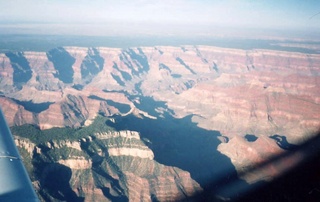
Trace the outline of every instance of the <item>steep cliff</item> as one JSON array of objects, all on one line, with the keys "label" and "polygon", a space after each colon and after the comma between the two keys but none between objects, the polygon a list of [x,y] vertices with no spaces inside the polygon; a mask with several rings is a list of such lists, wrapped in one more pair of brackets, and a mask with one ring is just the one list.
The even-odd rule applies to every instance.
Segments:
[{"label": "steep cliff", "polygon": [[[30,158],[33,159],[31,163],[26,164],[28,171],[34,182],[38,184],[37,191],[42,200],[48,201],[115,201],[119,200],[123,201],[173,201],[180,200],[198,193],[203,189],[191,178],[189,173],[178,168],[163,165],[154,160],[154,154],[145,144],[141,139],[138,132],[128,131],[102,131],[93,133],[77,140],[66,140],[55,138],[49,141],[44,140],[39,140],[35,143],[27,139],[18,136],[14,137],[17,144],[25,161],[30,162]],[[84,128],[73,133],[78,134],[85,133],[89,134],[90,128]],[[13,130],[15,135],[22,135],[24,131]]]},{"label": "steep cliff", "polygon": [[[148,197],[152,191],[152,197],[163,200],[167,199],[160,187],[165,186],[159,178],[151,178],[133,172],[128,168],[143,165],[150,168],[151,176],[156,175],[152,169],[159,169],[166,173],[173,173],[177,167],[188,172],[204,188],[208,187],[205,179],[211,179],[212,174],[219,175],[224,171],[223,166],[236,171],[248,183],[272,179],[278,171],[271,166],[259,174],[243,175],[243,173],[277,155],[281,154],[287,150],[287,145],[298,145],[310,139],[320,128],[320,55],[268,50],[248,50],[232,49],[204,46],[184,46],[180,47],[159,46],[155,47],[141,47],[124,49],[100,47],[92,48],[70,47],[60,47],[44,53],[34,52],[25,52],[0,54],[0,103],[10,126],[20,126],[24,124],[32,124],[43,130],[67,127],[76,130],[91,125],[96,117],[102,116],[110,118],[108,125],[113,125],[119,131],[127,130],[140,132],[142,137],[152,141],[152,145],[145,147],[132,138],[136,145],[129,149],[121,143],[104,147],[108,155],[103,156],[119,168],[124,178],[116,192],[109,187],[98,190],[94,180],[99,178],[97,174],[90,174],[88,188],[83,188],[104,197],[105,193],[120,197]],[[81,146],[82,155],[89,155],[88,159],[65,159],[54,161],[73,174],[73,169],[78,166],[90,169],[89,165],[94,163],[92,157]],[[104,145],[112,144],[94,133],[87,135],[97,138],[86,142],[96,148],[97,141]],[[128,191],[129,187],[135,187],[132,182],[148,184],[148,189],[137,190],[138,196]],[[169,186],[179,186],[175,179],[163,177]],[[189,188],[190,177],[185,173],[178,176],[187,180],[183,186]],[[172,198],[175,192],[179,198],[182,190],[178,187],[172,187]],[[215,159],[224,159],[221,165],[214,164]],[[79,198],[82,192],[71,187],[71,188]],[[188,138],[196,143],[190,144],[183,140]],[[208,162],[198,160],[206,157]],[[190,157],[182,153],[191,153]],[[153,154],[158,164],[152,159]],[[120,137],[110,139],[123,139]]]},{"label": "steep cliff", "polygon": [[[167,107],[174,111],[177,117],[182,117],[192,114],[195,121],[203,128],[222,131],[225,135],[232,134],[265,133],[267,130],[270,135],[278,133],[290,135],[289,139],[294,142],[298,142],[304,139],[303,134],[314,132],[319,126],[319,108],[320,96],[318,90],[320,77],[319,72],[320,56],[316,54],[309,54],[263,50],[244,50],[230,49],[202,46],[185,46],[181,47],[149,47],[125,49],[105,48],[85,48],[69,47],[53,49],[46,54],[33,52],[2,54],[1,73],[1,90],[4,97],[9,98],[31,112],[33,116],[21,114],[18,109],[12,110],[6,116],[10,125],[20,125],[25,122],[35,124],[45,128],[70,126],[78,127],[95,117],[98,113],[103,113],[108,116],[114,114],[127,113],[119,109],[120,105],[110,105],[110,101],[129,105],[134,108],[132,96],[150,96],[157,100],[167,102]],[[36,111],[40,104],[46,104],[50,106],[41,111]],[[26,108],[26,100],[38,105],[32,107]],[[57,117],[51,124],[47,117]],[[7,107],[8,102],[2,102],[3,109]],[[21,75],[21,79],[17,82],[17,75]],[[21,68],[22,73],[16,72]],[[33,117],[40,117],[36,121]],[[12,88],[7,85],[17,86]]]}]

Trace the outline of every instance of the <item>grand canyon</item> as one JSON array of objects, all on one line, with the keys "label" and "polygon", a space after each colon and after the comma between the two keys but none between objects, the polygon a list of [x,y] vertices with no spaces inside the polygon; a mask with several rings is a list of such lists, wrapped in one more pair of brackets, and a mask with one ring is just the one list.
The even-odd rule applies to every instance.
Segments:
[{"label": "grand canyon", "polygon": [[[320,128],[320,54],[316,52],[312,53],[263,49],[238,49],[199,45],[187,45],[183,46],[158,46],[123,48],[95,47],[57,47],[46,52],[24,51],[0,53],[0,104],[37,193],[42,201],[167,201],[188,200],[204,192],[210,192],[211,199],[223,200],[232,199],[238,194],[257,183],[271,181],[295,163],[298,157],[287,158],[276,164],[268,164],[255,172],[255,168],[278,156],[295,150],[302,144],[313,138]],[[228,188],[224,186],[234,181],[238,188]]]}]

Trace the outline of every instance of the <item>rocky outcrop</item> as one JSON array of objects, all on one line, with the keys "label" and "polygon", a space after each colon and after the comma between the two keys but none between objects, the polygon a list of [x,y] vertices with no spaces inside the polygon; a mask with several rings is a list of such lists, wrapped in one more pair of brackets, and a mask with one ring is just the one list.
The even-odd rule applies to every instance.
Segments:
[{"label": "rocky outcrop", "polygon": [[145,145],[142,142],[138,133],[137,132],[127,131],[119,131],[121,132],[101,133],[96,135],[96,137],[102,140],[105,140],[107,147],[107,151],[109,156],[129,156],[142,158],[146,158],[152,160],[153,160],[154,156],[153,152]]},{"label": "rocky outcrop", "polygon": [[63,160],[62,159],[57,162],[58,163],[64,165],[73,170],[83,170],[90,169],[92,164],[93,163],[89,160],[78,158],[74,159],[69,158],[71,159]]},{"label": "rocky outcrop", "polygon": [[73,200],[82,198],[85,201],[113,201],[117,199],[125,199],[131,201],[173,201],[180,200],[198,193],[202,190],[198,183],[192,180],[189,173],[178,168],[166,166],[156,162],[153,158],[153,153],[143,142],[140,138],[139,133],[132,131],[126,131],[110,132],[100,132],[76,141],[62,140],[53,140],[49,142],[42,142],[35,144],[24,138],[16,137],[17,146],[21,149],[26,149],[28,154],[34,158],[33,168],[29,168],[30,175],[35,176],[35,180],[41,182],[37,190],[42,199],[51,201],[60,200]]},{"label": "rocky outcrop", "polygon": [[[245,137],[235,136],[227,143],[223,143],[219,145],[218,150],[228,156],[237,169],[238,175],[249,183],[252,184],[261,180],[270,181],[282,171],[279,164],[275,164],[269,163],[263,170],[258,168],[265,164],[274,157],[281,155],[283,151],[276,143],[276,142],[269,138],[264,136],[258,137],[253,141],[249,141],[244,138]],[[290,162],[285,162],[289,165],[290,165]]]},{"label": "rocky outcrop", "polygon": [[[133,48],[124,50],[109,48],[85,48],[69,47],[53,49],[46,54],[30,52],[22,53],[9,53],[2,56],[1,71],[2,79],[0,83],[5,97],[21,101],[31,101],[35,103],[54,103],[46,110],[38,114],[32,112],[32,116],[15,116],[20,111],[14,110],[6,115],[10,125],[18,125],[22,123],[38,124],[41,128],[60,127],[67,126],[78,127],[91,120],[99,113],[111,116],[122,111],[117,107],[105,101],[110,100],[134,106],[126,97],[141,94],[145,96],[151,96],[158,100],[167,102],[170,109],[174,110],[177,117],[181,117],[192,114],[200,114],[202,118],[195,117],[194,121],[198,122],[200,126],[208,129],[221,131],[226,135],[253,133],[263,133],[267,131],[269,135],[280,133],[290,134],[292,141],[297,142],[304,138],[300,134],[311,133],[319,127],[319,106],[320,96],[318,92],[319,80],[319,68],[320,58],[318,54],[309,54],[264,50],[246,50],[231,49],[203,46],[186,46],[182,47],[154,47]],[[33,72],[31,77],[21,83],[21,89],[13,88],[8,88],[8,84],[14,84],[15,67],[19,64]],[[114,95],[110,98],[111,93],[124,97],[120,100],[116,101]],[[78,98],[81,102],[73,104],[71,97]],[[31,117],[40,116],[39,122]],[[56,121],[48,117],[57,117]],[[7,107],[4,101],[3,108]]]},{"label": "rocky outcrop", "polygon": [[30,156],[31,158],[33,154],[33,152],[36,148],[36,145],[33,143],[28,139],[19,137],[15,137],[14,140],[17,147],[25,149]]},{"label": "rocky outcrop", "polygon": [[103,68],[104,63],[104,59],[100,56],[98,51],[94,48],[92,48],[88,50],[88,54],[84,59],[80,67],[81,69],[81,78],[84,79],[89,80],[86,82],[90,82],[92,78],[100,72]]},{"label": "rocky outcrop", "polygon": [[[100,47],[95,48],[63,47],[51,50],[46,53],[32,52],[0,54],[0,103],[10,126],[17,126],[27,124],[32,124],[44,129],[59,127],[79,128],[92,125],[94,119],[100,115],[111,118],[132,116],[145,121],[173,117],[177,119],[190,118],[199,128],[210,131],[219,131],[221,143],[217,150],[231,159],[239,175],[251,167],[273,156],[285,152],[275,139],[283,136],[291,145],[298,145],[310,139],[320,128],[320,55],[270,50],[246,50],[222,48],[206,46],[184,46],[180,47],[158,46],[123,49]],[[73,174],[84,175],[75,167],[82,165],[90,171],[89,165],[104,165],[104,169],[90,173],[88,187],[82,187],[85,183],[72,176],[75,184],[82,184],[78,191],[72,188],[78,197],[91,190],[91,196],[110,197],[148,198],[151,191],[156,199],[167,200],[160,189],[153,191],[153,186],[169,186],[161,178],[176,184],[169,190],[181,190],[178,186],[179,182],[171,177],[165,177],[158,173],[157,168],[167,173],[175,173],[175,169],[158,164],[153,160],[162,155],[158,151],[166,151],[165,146],[157,145],[157,155],[155,149],[151,150],[132,132],[112,133],[104,132],[100,134],[95,134],[95,138],[107,146],[100,147],[93,139],[86,142],[97,150],[83,150],[84,141],[81,142],[81,156],[87,156],[83,159],[77,156],[54,159],[64,169],[71,169]],[[262,179],[271,179],[280,171],[271,166],[259,174],[242,175],[246,181],[252,183]],[[152,174],[138,174],[129,168],[146,165]],[[129,187],[135,187],[133,182],[140,184],[148,184],[147,188],[136,189],[137,195],[130,191]],[[249,142],[244,138],[248,133],[257,136],[256,141]],[[133,130],[139,128],[123,122],[123,130]],[[108,180],[97,183],[97,176],[106,176],[105,173],[111,176]],[[168,130],[163,137],[177,137],[175,130]],[[20,71],[27,77],[20,81],[16,74]],[[155,127],[147,130],[149,138]],[[111,186],[117,179],[117,189]],[[123,170],[120,174],[115,171],[119,168]],[[170,152],[175,153],[174,149],[170,148]],[[177,146],[178,141],[171,144]],[[91,198],[86,193],[86,199]],[[154,175],[159,177],[150,178]]]}]

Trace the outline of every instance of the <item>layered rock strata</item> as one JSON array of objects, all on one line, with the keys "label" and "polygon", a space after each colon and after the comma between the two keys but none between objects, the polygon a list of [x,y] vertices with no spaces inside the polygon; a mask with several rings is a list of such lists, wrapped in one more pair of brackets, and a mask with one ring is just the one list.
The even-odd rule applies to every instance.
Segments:
[{"label": "layered rock strata", "polygon": [[[172,201],[181,200],[199,193],[202,189],[199,184],[192,180],[189,173],[178,168],[163,165],[155,161],[153,153],[140,139],[139,133],[131,131],[120,131],[118,132],[103,132],[91,135],[87,138],[83,138],[76,141],[58,141],[58,140],[36,144],[24,138],[16,137],[15,140],[18,147],[27,151],[24,157],[27,158],[29,154],[37,162],[34,168],[29,168],[30,175],[35,177],[39,184],[39,190],[37,190],[43,200],[50,198],[50,200],[67,200],[81,198],[85,201],[113,201],[117,199],[123,199],[131,201]],[[52,178],[53,175],[62,177],[67,179],[62,179]]]},{"label": "layered rock strata", "polygon": [[[212,131],[218,131],[223,135],[218,138],[222,141],[217,150],[229,157],[240,175],[253,164],[259,164],[273,156],[287,151],[278,137],[285,138],[288,145],[298,145],[310,139],[320,128],[320,55],[269,50],[248,50],[232,49],[204,46],[189,46],[175,47],[157,46],[122,49],[101,47],[94,48],[62,47],[44,53],[34,52],[24,52],[0,54],[0,104],[10,125],[32,124],[44,129],[59,127],[66,127],[76,128],[89,126],[97,115],[109,117],[133,115],[141,119],[159,119],[169,115],[176,118],[190,117],[201,128]],[[108,134],[99,134],[107,144],[113,144],[106,151],[114,162],[122,158],[128,158],[123,162],[136,162],[131,159],[142,159],[146,162],[153,159],[152,151],[139,144],[139,149],[108,142],[108,139],[125,139],[136,142],[140,140],[132,136],[106,138]],[[252,175],[244,179],[250,183],[273,177],[273,168],[269,168],[261,175]],[[80,165],[88,167],[92,162],[77,158],[78,163],[73,164],[71,160],[63,159],[60,164],[73,169]],[[159,182],[149,181],[149,190],[139,190],[139,197],[147,197],[147,193]],[[141,183],[146,183],[145,179],[139,181],[137,176],[132,176],[125,165],[120,164],[129,178]],[[143,103],[145,97],[164,104],[160,106]],[[250,134],[257,137],[256,141],[249,142],[244,138]],[[93,184],[94,174],[89,184]],[[95,190],[100,194],[104,192]]]}]

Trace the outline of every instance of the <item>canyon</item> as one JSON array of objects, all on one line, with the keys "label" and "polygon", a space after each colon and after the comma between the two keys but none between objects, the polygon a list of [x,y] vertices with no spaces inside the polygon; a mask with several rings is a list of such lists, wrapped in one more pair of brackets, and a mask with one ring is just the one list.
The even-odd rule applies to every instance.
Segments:
[{"label": "canyon", "polygon": [[[172,201],[185,199],[209,190],[217,184],[224,185],[235,179],[242,187],[248,187],[255,183],[263,181],[271,181],[283,171],[283,166],[290,167],[296,159],[286,159],[282,166],[271,164],[259,172],[251,172],[252,169],[277,156],[296,149],[302,144],[313,138],[320,128],[320,54],[259,49],[242,50],[201,45],[197,46],[186,45],[177,47],[169,46],[137,47],[124,49],[103,47],[60,47],[44,52],[12,52],[0,53],[0,104],[12,131],[38,194],[43,201],[99,201],[103,200],[116,201]],[[231,198],[237,194],[219,188],[214,190],[214,198]],[[54,179],[58,175],[62,179]]]}]

